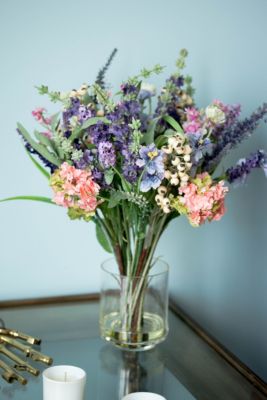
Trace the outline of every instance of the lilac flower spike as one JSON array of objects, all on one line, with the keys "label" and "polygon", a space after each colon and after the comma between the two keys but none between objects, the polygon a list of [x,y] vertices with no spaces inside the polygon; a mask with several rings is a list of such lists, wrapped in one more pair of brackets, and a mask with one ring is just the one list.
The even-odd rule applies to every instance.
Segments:
[{"label": "lilac flower spike", "polygon": [[245,183],[246,180],[251,171],[255,168],[262,168],[267,178],[267,153],[263,150],[259,150],[256,152],[251,154],[248,158],[240,159],[235,167],[231,167],[226,171],[226,175],[229,182],[237,185]]},{"label": "lilac flower spike", "polygon": [[140,158],[136,161],[136,165],[141,168],[143,168],[143,174],[141,182],[140,189],[143,192],[148,192],[151,188],[155,189],[160,186],[161,182],[164,178],[163,152],[156,147],[155,144],[151,144],[147,146],[142,146],[139,152]]},{"label": "lilac flower spike", "polygon": [[105,141],[101,142],[100,142],[98,146],[98,155],[100,163],[102,164],[104,168],[107,168],[115,165],[116,161],[116,157],[114,148],[111,142]]}]

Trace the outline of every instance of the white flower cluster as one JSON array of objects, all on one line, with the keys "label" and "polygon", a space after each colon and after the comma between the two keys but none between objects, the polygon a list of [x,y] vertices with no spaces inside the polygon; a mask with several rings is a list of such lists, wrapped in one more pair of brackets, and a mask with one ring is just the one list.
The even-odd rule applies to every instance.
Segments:
[{"label": "white flower cluster", "polygon": [[89,86],[87,84],[83,84],[78,90],[74,89],[69,92],[61,92],[60,95],[60,100],[64,102],[70,99],[71,98],[76,98],[81,99],[85,96],[88,91]]},{"label": "white flower cluster", "polygon": [[156,190],[158,190],[158,194],[155,196],[155,200],[158,206],[162,209],[164,213],[169,213],[171,210],[170,205],[170,201],[168,197],[165,197],[167,193],[167,187],[162,185]]},{"label": "white flower cluster", "polygon": [[225,123],[226,118],[225,114],[216,104],[212,104],[207,107],[205,111],[206,117],[213,123],[217,125],[217,124],[219,125]]},{"label": "white flower cluster", "polygon": [[69,97],[72,97],[81,98],[86,95],[86,94],[88,90],[88,86],[87,84],[83,84],[78,90],[73,89],[69,94]]},{"label": "white flower cluster", "polygon": [[180,135],[176,135],[168,139],[168,145],[162,147],[162,150],[165,154],[165,172],[164,177],[168,182],[168,186],[161,185],[158,189],[158,193],[155,198],[157,204],[165,213],[169,213],[171,211],[170,206],[170,201],[168,195],[168,189],[170,186],[182,186],[188,183],[189,177],[188,173],[192,167],[191,158],[190,153],[191,155],[192,150],[187,142],[186,138]]},{"label": "white flower cluster", "polygon": [[168,145],[162,147],[162,151],[167,155],[165,165],[166,166],[165,173],[165,177],[170,183],[172,185],[177,186],[180,182],[180,185],[186,184],[189,178],[188,173],[192,166],[192,164],[190,161],[190,155],[192,151],[191,147],[187,143],[186,138],[180,135],[176,135],[168,139]]}]

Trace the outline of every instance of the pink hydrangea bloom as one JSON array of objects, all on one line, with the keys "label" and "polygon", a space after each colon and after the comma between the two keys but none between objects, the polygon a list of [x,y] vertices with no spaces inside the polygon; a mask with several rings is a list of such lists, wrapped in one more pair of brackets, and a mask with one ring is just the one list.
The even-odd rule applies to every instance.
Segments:
[{"label": "pink hydrangea bloom", "polygon": [[192,108],[187,108],[185,109],[188,122],[189,121],[195,121],[199,120],[200,116],[200,112],[194,107],[190,107]]},{"label": "pink hydrangea bloom", "polygon": [[79,169],[64,162],[56,172],[52,175],[51,182],[51,186],[55,194],[53,200],[58,205],[69,208],[76,207],[81,209],[88,213],[93,213],[95,210],[98,204],[97,196],[100,189],[99,185],[94,182],[91,176],[91,172]]},{"label": "pink hydrangea bloom", "polygon": [[217,99],[215,99],[212,103],[203,110],[199,110],[194,107],[192,107],[185,109],[185,113],[186,119],[183,125],[184,132],[189,135],[194,135],[198,136],[203,135],[210,133],[215,129],[220,129],[223,127],[228,127],[232,125],[236,120],[240,113],[240,105],[228,105]]},{"label": "pink hydrangea bloom", "polygon": [[183,128],[186,133],[189,134],[193,134],[199,132],[200,128],[201,128],[201,124],[199,122],[195,121],[190,121],[192,122],[186,122],[183,124]]},{"label": "pink hydrangea bloom", "polygon": [[188,134],[193,134],[199,132],[202,126],[202,122],[201,120],[200,113],[196,108],[192,107],[186,109],[186,117],[187,119],[183,126],[184,131]]},{"label": "pink hydrangea bloom", "polygon": [[32,114],[35,119],[39,122],[46,125],[50,125],[51,123],[51,117],[47,117],[43,115],[47,112],[45,108],[41,107],[39,107],[32,111]]},{"label": "pink hydrangea bloom", "polygon": [[198,226],[202,224],[207,220],[210,221],[214,220],[219,221],[225,212],[224,200],[225,196],[228,191],[228,188],[224,186],[224,180],[214,184],[208,173],[203,173],[198,175],[192,182],[180,187],[179,192],[180,195],[178,199],[179,203],[178,209],[182,213],[187,214],[190,222],[193,226]]}]

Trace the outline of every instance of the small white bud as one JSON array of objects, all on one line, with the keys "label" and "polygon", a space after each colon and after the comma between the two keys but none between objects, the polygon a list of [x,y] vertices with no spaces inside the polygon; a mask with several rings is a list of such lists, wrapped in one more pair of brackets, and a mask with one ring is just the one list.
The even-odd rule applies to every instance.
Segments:
[{"label": "small white bud", "polygon": [[185,156],[183,157],[185,162],[189,162],[190,160],[190,155],[186,154],[187,155],[183,155]]},{"label": "small white bud", "polygon": [[189,180],[189,176],[186,174],[184,174],[181,178],[180,176],[182,183],[183,181],[183,183],[188,181]]},{"label": "small white bud", "polygon": [[159,188],[157,190],[160,195],[163,195],[167,193],[167,188],[166,187],[162,185],[163,186],[159,186]]},{"label": "small white bud", "polygon": [[175,174],[172,174],[172,176],[170,180],[171,185],[177,186],[179,183],[179,181],[177,173],[173,173]]},{"label": "small white bud", "polygon": [[168,181],[171,177],[171,172],[169,170],[165,170],[164,175],[164,176]]},{"label": "small white bud", "polygon": [[168,144],[174,148],[176,147],[178,142],[177,141],[176,137],[170,137],[168,140]]},{"label": "small white bud", "polygon": [[178,171],[183,172],[185,169],[185,164],[182,164],[181,162],[181,164],[177,166]]},{"label": "small white bud", "polygon": [[185,145],[184,148],[184,154],[191,154],[192,152],[192,150],[190,146],[189,145]]},{"label": "small white bud", "polygon": [[156,200],[157,205],[161,205],[163,197],[161,195],[157,194],[155,197],[155,202]]},{"label": "small white bud", "polygon": [[165,146],[164,145],[161,149],[164,153],[169,154],[173,153],[172,152],[172,148]]},{"label": "small white bud", "polygon": [[191,162],[187,162],[186,165],[187,170],[190,170],[192,166],[192,163]]},{"label": "small white bud", "polygon": [[172,165],[176,166],[180,164],[180,160],[179,157],[175,157],[174,160],[171,161]]}]

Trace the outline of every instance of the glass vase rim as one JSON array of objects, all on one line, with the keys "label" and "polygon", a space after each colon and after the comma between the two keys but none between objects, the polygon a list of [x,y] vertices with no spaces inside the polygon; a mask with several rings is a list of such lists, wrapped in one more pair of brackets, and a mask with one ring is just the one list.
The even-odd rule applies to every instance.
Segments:
[{"label": "glass vase rim", "polygon": [[[113,276],[124,278],[139,279],[143,277],[145,275],[140,274],[140,275],[131,276],[127,275],[123,275],[118,272],[111,271],[106,265],[107,265],[112,262],[116,264],[117,266],[117,260],[113,257],[109,257],[111,258],[106,259],[102,262],[100,266],[102,271]],[[170,269],[169,264],[165,261],[161,259],[153,259],[151,264],[161,263],[163,266],[163,270],[159,272],[153,272],[154,265],[151,267],[147,275],[147,276],[152,278],[155,277],[162,275],[168,274]]]}]

